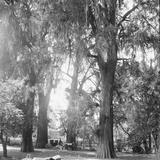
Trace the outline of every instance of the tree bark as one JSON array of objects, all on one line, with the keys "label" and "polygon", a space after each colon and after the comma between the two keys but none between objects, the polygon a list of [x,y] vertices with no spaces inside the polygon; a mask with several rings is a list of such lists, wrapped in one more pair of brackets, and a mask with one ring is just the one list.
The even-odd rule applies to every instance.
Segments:
[{"label": "tree bark", "polygon": [[[103,31],[103,35],[99,36],[96,41],[98,46],[99,45],[102,47],[98,47],[97,51],[98,55],[98,65],[99,67],[102,80],[101,104],[100,109],[100,117],[98,137],[99,143],[97,149],[97,157],[102,159],[109,158],[115,158],[116,156],[114,149],[113,132],[113,108],[112,103],[113,95],[114,75],[115,75],[117,60],[117,43],[116,38],[117,34],[116,23],[116,5],[117,1],[115,0],[106,0],[108,1],[104,1],[105,10],[104,15],[105,18],[101,20],[103,24],[104,29]],[[99,26],[97,26],[97,32],[101,31],[101,27],[99,30]]]},{"label": "tree bark", "polygon": [[149,153],[153,152],[152,151],[152,144],[151,133],[149,133],[148,137],[149,149]]},{"label": "tree bark", "polygon": [[22,142],[21,151],[24,152],[32,152],[34,151],[32,139],[33,127],[33,116],[34,106],[34,102],[35,92],[33,87],[35,86],[36,80],[36,76],[32,67],[31,67],[29,75],[29,79],[26,85],[25,103],[25,108],[23,109],[24,117],[22,133]]},{"label": "tree bark", "polygon": [[34,92],[30,92],[29,90],[27,101],[27,106],[25,107],[28,107],[26,114],[24,116],[24,120],[22,134],[22,144],[21,151],[24,152],[32,152],[34,151],[32,141],[33,124],[33,115],[34,103],[34,99],[35,93]]},{"label": "tree bark", "polygon": [[40,92],[39,93],[39,109],[38,120],[37,135],[36,147],[39,148],[45,148],[45,147],[48,142],[48,122],[47,113],[49,101],[49,98],[50,94],[48,94],[45,96],[43,92],[44,91]]},{"label": "tree bark", "polygon": [[3,151],[3,156],[6,157],[7,157],[7,136],[5,141],[4,139],[3,134],[3,131],[1,131],[0,138],[2,143]]},{"label": "tree bark", "polygon": [[102,77],[102,100],[100,114],[100,124],[98,139],[99,139],[99,143],[97,151],[97,157],[100,158],[115,158],[114,146],[113,141],[113,110],[112,105],[113,91],[114,75],[116,67],[116,59],[114,60],[108,60],[108,62],[103,65],[102,64],[104,63],[99,63],[101,75]]},{"label": "tree bark", "polygon": [[[52,64],[50,69],[51,69],[47,75],[49,76],[45,78],[47,79],[46,85],[46,88],[39,88],[38,94],[39,98],[39,106],[38,121],[37,132],[37,136],[36,147],[39,148],[45,148],[48,143],[48,113],[47,115],[50,98],[50,96],[53,86],[53,68]],[[56,80],[54,88],[55,87],[57,86],[57,82]]]}]

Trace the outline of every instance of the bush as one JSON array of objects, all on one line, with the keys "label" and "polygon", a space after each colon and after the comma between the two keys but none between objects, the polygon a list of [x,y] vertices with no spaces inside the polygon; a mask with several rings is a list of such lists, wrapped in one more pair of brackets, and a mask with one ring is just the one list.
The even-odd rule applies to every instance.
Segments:
[{"label": "bush", "polygon": [[14,146],[20,146],[22,141],[20,137],[11,137],[10,140],[9,145]]}]

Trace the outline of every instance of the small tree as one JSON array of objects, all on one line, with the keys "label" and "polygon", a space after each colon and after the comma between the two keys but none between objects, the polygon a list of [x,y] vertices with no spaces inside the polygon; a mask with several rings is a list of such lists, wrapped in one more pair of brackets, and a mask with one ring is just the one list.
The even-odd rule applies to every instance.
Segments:
[{"label": "small tree", "polygon": [[2,82],[0,84],[0,139],[2,143],[3,149],[3,156],[6,157],[7,157],[7,147],[8,137],[10,136],[14,136],[15,134],[19,134],[21,130],[22,115],[19,109],[16,108],[11,102],[12,96],[12,92],[15,87],[14,86],[14,85],[7,82],[6,83]]}]

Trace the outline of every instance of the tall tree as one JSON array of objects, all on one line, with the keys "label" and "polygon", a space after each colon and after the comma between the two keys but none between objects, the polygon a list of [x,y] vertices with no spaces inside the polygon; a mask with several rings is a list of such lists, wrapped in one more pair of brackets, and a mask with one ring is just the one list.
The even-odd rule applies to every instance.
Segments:
[{"label": "tall tree", "polygon": [[[124,14],[122,13],[127,9],[124,10],[125,6],[124,5],[125,1],[110,0],[106,0],[99,2],[97,2],[90,0],[88,3],[87,11],[88,15],[88,20],[87,18],[88,23],[91,27],[92,31],[92,36],[95,37],[95,46],[94,51],[97,55],[89,54],[90,57],[96,58],[99,66],[102,82],[101,87],[102,85],[101,108],[100,115],[99,136],[98,134],[99,139],[99,143],[97,153],[98,158],[114,158],[115,156],[113,141],[113,107],[112,103],[113,97],[113,90],[117,60],[118,51],[127,46],[129,48],[134,48],[134,52],[136,48],[138,46],[144,49],[151,47],[153,47],[154,40],[157,36],[153,34],[151,37],[150,30],[146,27],[145,31],[140,29],[144,27],[138,26],[138,22],[142,24],[139,18],[135,17],[138,15],[141,15],[141,9],[146,7],[145,13],[149,12],[155,8],[156,1],[147,2],[143,1],[133,1],[134,6]],[[134,22],[132,21],[127,22],[126,19],[129,18],[134,18]],[[120,19],[118,15],[119,15],[123,14]],[[132,34],[132,39],[130,38]],[[134,13],[132,17],[133,11]]]},{"label": "tall tree", "polygon": [[[94,19],[89,19],[88,20],[91,25],[93,30],[93,34],[97,34],[95,41],[96,41],[96,51],[98,54],[97,59],[100,71],[102,82],[102,90],[101,101],[100,118],[99,131],[98,135],[99,143],[97,151],[97,157],[100,158],[114,158],[115,156],[113,142],[113,108],[112,106],[113,92],[114,76],[116,68],[117,58],[117,50],[118,52],[116,37],[116,18],[117,2],[118,1],[115,0],[111,1],[103,1],[103,4],[94,4],[93,1],[90,1],[91,4],[88,5],[88,13],[90,13],[90,17],[94,17]],[[99,12],[98,14],[93,12],[93,9],[95,9],[97,5],[99,6]],[[95,20],[97,15],[100,23],[96,23],[99,22]],[[92,21],[94,20],[94,24],[90,21]]]},{"label": "tall tree", "polygon": [[36,147],[39,148],[45,148],[45,147],[48,142],[48,121],[49,123],[48,116],[48,109],[50,100],[50,96],[52,89],[55,89],[58,83],[59,73],[58,65],[60,68],[61,59],[57,58],[55,58],[55,60],[47,67],[46,74],[44,80],[43,79],[41,83],[39,81],[38,92],[39,107],[38,118],[37,135]]},{"label": "tall tree", "polygon": [[9,24],[12,28],[12,32],[18,37],[16,37],[19,41],[20,47],[19,52],[17,51],[14,55],[16,63],[16,67],[14,67],[16,71],[16,77],[20,77],[25,79],[24,87],[23,88],[25,93],[24,96],[24,100],[21,106],[18,107],[23,111],[24,117],[24,122],[22,134],[22,146],[21,150],[24,152],[29,152],[33,151],[32,137],[33,127],[33,114],[34,106],[35,88],[38,81],[39,74],[41,73],[43,67],[46,67],[50,63],[51,59],[46,49],[47,48],[47,44],[45,40],[46,35],[48,32],[48,25],[43,23],[45,18],[42,16],[39,3],[31,1],[7,1],[5,7],[7,7],[10,12],[9,20]]}]

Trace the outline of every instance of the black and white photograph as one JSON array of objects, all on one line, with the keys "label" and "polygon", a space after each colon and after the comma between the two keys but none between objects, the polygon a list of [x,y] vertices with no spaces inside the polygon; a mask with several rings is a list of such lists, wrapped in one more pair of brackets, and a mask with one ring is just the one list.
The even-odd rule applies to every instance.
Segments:
[{"label": "black and white photograph", "polygon": [[109,160],[113,159],[118,160],[160,160],[160,0],[0,0],[0,160]]}]

